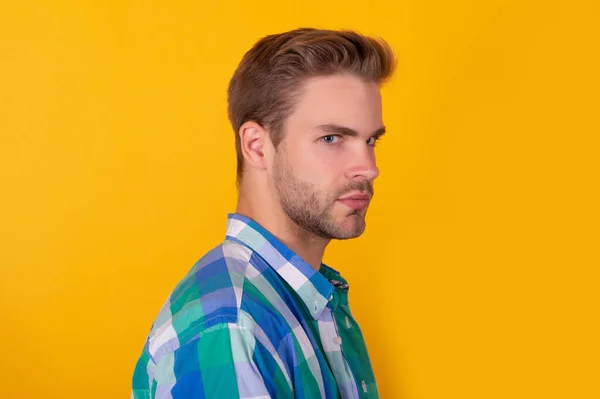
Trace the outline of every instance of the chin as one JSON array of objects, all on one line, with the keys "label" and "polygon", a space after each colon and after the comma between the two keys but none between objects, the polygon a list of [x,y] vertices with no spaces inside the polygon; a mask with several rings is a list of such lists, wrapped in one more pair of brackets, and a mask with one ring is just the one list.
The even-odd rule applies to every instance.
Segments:
[{"label": "chin", "polygon": [[366,228],[366,225],[364,219],[361,215],[350,215],[354,216],[354,220],[347,220],[341,223],[338,231],[335,238],[340,240],[345,239],[349,239],[356,238],[363,234]]}]

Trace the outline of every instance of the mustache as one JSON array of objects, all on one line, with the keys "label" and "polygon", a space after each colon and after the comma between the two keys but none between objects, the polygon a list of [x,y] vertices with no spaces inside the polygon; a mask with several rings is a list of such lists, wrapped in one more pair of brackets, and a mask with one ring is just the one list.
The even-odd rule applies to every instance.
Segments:
[{"label": "mustache", "polygon": [[337,197],[340,197],[350,192],[355,191],[368,194],[371,198],[374,194],[374,189],[372,183],[367,181],[363,181],[358,183],[353,183],[339,190]]}]

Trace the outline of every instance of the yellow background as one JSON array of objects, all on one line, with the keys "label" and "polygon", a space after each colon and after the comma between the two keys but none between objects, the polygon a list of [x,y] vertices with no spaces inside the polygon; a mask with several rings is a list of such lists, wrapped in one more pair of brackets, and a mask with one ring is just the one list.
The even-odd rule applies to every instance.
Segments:
[{"label": "yellow background", "polygon": [[401,60],[396,78],[383,89],[385,122],[389,130],[377,152],[381,171],[365,234],[357,240],[332,243],[324,260],[342,271],[351,284],[351,305],[366,337],[382,397],[414,399],[477,398],[600,398],[599,302],[598,121],[598,6],[592,2],[495,0],[313,1],[14,1],[2,0],[0,7],[0,339],[0,398],[128,398],[132,371],[154,317],[173,287],[199,257],[223,239],[227,213],[235,208],[235,157],[233,135],[226,119],[226,85],[241,56],[260,36],[298,27],[351,28],[389,40]]}]

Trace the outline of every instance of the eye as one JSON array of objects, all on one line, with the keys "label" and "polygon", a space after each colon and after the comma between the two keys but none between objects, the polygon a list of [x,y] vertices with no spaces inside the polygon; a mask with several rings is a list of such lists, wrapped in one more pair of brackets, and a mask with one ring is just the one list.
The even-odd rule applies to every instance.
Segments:
[{"label": "eye", "polygon": [[337,143],[340,139],[341,138],[337,135],[327,135],[323,137],[322,136],[322,140],[326,143],[329,144],[333,144]]},{"label": "eye", "polygon": [[367,144],[371,146],[375,146],[379,139],[379,137],[373,136],[374,137],[370,137],[367,141]]}]

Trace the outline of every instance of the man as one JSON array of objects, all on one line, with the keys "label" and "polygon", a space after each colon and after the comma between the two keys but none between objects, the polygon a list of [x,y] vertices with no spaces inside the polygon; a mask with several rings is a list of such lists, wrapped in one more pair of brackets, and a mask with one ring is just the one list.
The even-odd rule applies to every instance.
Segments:
[{"label": "man", "polygon": [[132,398],[378,398],[377,386],[361,331],[348,306],[348,283],[337,271],[321,262],[330,239],[347,239],[359,236],[365,230],[365,216],[373,191],[373,181],[379,174],[375,161],[374,145],[383,132],[380,85],[394,73],[394,57],[387,43],[352,32],[299,29],[263,38],[244,56],[230,83],[228,94],[229,117],[236,134],[239,197],[236,212],[229,215],[225,240],[199,260],[173,291],[154,323],[133,376]]}]

